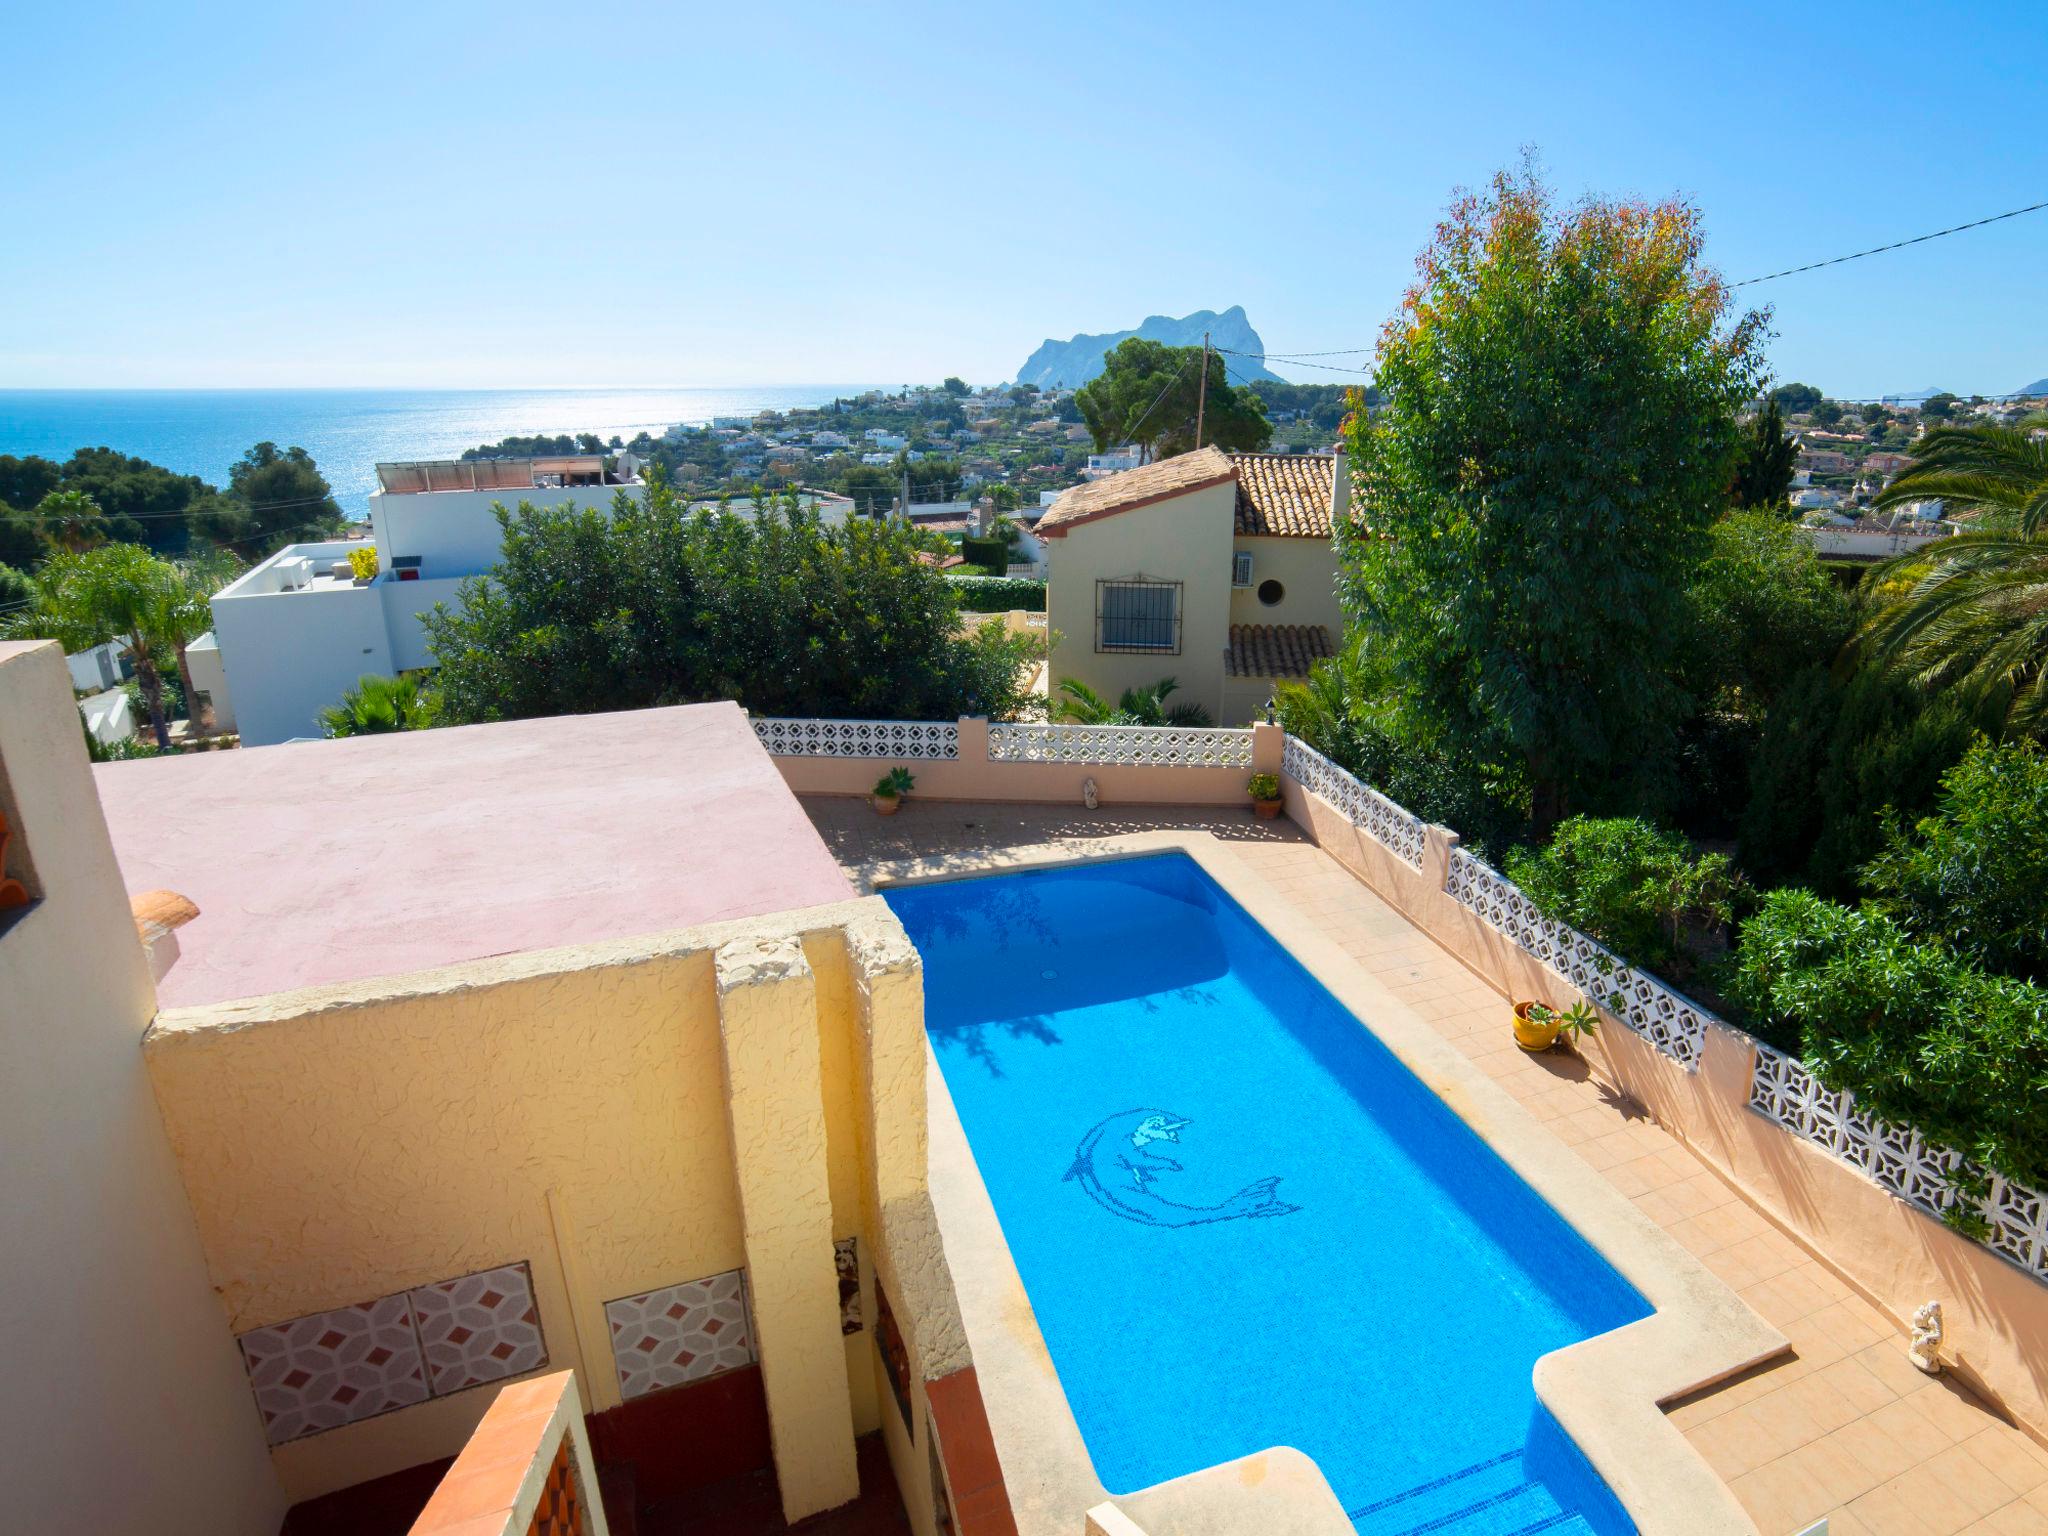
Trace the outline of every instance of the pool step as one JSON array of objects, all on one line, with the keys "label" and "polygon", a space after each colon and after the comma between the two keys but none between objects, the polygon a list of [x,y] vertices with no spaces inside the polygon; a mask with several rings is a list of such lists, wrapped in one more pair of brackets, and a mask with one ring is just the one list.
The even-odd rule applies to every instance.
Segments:
[{"label": "pool step", "polygon": [[1590,1529],[1577,1513],[1562,1509],[1545,1485],[1524,1478],[1521,1451],[1516,1448],[1347,1512],[1361,1536],[1590,1536]]}]

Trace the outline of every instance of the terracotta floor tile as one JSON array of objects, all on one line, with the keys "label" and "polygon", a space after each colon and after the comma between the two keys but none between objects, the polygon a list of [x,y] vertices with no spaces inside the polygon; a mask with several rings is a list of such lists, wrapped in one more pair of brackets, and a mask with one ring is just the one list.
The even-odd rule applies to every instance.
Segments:
[{"label": "terracotta floor tile", "polygon": [[2048,1485],[2048,1455],[2017,1429],[2001,1424],[1994,1424],[1959,1443],[1958,1448],[2007,1488],[2016,1499]]}]

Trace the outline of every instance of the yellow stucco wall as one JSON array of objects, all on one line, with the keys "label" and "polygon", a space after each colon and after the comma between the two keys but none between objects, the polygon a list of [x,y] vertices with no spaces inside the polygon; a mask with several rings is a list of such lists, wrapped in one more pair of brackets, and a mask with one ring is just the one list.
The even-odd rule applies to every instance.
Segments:
[{"label": "yellow stucco wall", "polygon": [[[1343,617],[1336,595],[1337,558],[1334,546],[1330,540],[1306,538],[1240,537],[1234,541],[1234,550],[1253,554],[1252,587],[1229,589],[1230,624],[1274,624],[1323,625],[1329,629],[1334,642],[1342,633]],[[1269,606],[1258,599],[1257,587],[1268,580],[1279,580],[1285,590],[1281,602]]]},{"label": "yellow stucco wall", "polygon": [[[797,935],[817,965],[817,1079],[833,1235],[861,1232],[851,985],[840,929],[858,902],[642,940],[503,958],[405,978],[162,1015],[148,1037],[148,1065],[197,1220],[210,1274],[237,1332],[521,1259],[529,1260],[552,1369],[574,1366],[593,1412],[619,1403],[603,1302],[747,1265],[726,1099],[714,961],[717,946],[748,936]],[[279,1446],[274,1457],[292,1498],[302,1498],[456,1451],[488,1405],[486,1387]],[[841,1345],[854,1431],[875,1426],[871,1347],[864,1332]],[[837,1309],[828,1248],[820,1285]]]},{"label": "yellow stucco wall", "polygon": [[[1223,705],[1224,657],[1228,626],[1235,482],[1226,483],[1070,526],[1062,536],[1048,540],[1048,616],[1057,640],[1049,667],[1054,694],[1062,678],[1074,676],[1112,700],[1126,688],[1148,685],[1170,675],[1179,683],[1175,698],[1199,702],[1219,721]],[[1095,649],[1096,582],[1124,578],[1183,582],[1180,653],[1098,653]]]},{"label": "yellow stucco wall", "polygon": [[272,1536],[285,1507],[233,1341],[208,1286],[201,1250],[143,1064],[142,1035],[156,1006],[150,976],[93,786],[63,655],[57,645],[0,644],[0,803],[20,840],[10,872],[24,874],[29,851],[42,900],[25,912],[0,916],[0,1304],[0,1444],[6,1445],[5,1529],[160,1536]]}]

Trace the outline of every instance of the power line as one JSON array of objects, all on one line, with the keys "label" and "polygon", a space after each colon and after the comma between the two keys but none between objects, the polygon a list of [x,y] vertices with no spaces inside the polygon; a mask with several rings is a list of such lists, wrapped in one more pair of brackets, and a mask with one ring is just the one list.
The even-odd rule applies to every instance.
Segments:
[{"label": "power line", "polygon": [[[1310,354],[1287,355],[1264,353],[1255,353],[1217,347],[1217,351],[1233,356],[1262,361],[1269,358],[1282,361],[1296,361],[1298,366],[1305,366],[1328,371],[1372,377],[1373,370],[1315,363],[1297,360]],[[1369,349],[1342,349],[1346,352]],[[1341,355],[1335,352],[1321,355]]]},{"label": "power line", "polygon": [[1941,238],[2048,208],[2048,200],[2035,204],[1880,246],[1743,280],[1729,285],[1733,288],[1752,285],[1835,265]]}]

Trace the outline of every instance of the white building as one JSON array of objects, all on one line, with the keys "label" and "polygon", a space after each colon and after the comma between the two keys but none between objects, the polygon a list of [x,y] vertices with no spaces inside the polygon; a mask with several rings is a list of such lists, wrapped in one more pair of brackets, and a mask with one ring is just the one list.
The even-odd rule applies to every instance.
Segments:
[{"label": "white building", "polygon": [[1089,455],[1087,467],[1083,472],[1083,479],[1091,481],[1140,467],[1142,460],[1142,450],[1138,445],[1127,444],[1112,449],[1108,452]]},{"label": "white building", "polygon": [[876,449],[892,452],[901,450],[907,446],[907,439],[904,435],[890,432],[881,428],[869,428],[863,435]]},{"label": "white building", "polygon": [[[646,493],[635,456],[623,453],[608,471],[603,456],[380,464],[370,517],[374,542],[342,540],[288,545],[212,598],[214,630],[187,650],[197,688],[210,695],[218,730],[238,730],[246,747],[320,735],[318,716],[364,674],[393,675],[433,666],[421,617],[440,602],[457,608],[462,581],[488,573],[499,561],[502,535],[494,507],[578,505],[609,509],[620,494],[638,501]],[[842,524],[854,509],[850,498],[804,491],[800,498],[829,524]],[[366,581],[353,576],[349,554],[369,547],[377,552],[377,574]],[[750,498],[691,504],[751,517],[758,510]]]},{"label": "white building", "polygon": [[488,572],[498,561],[501,537],[494,506],[608,505],[617,493],[645,494],[631,455],[621,457],[628,473],[607,472],[602,456],[580,455],[543,458],[379,464],[379,488],[371,496],[371,521],[379,572],[365,583],[354,578],[347,558],[363,541],[329,541],[286,546],[212,598],[213,629],[236,724],[246,747],[320,734],[318,717],[364,674],[394,675],[432,665],[420,616],[439,602],[455,603],[461,580]]}]

